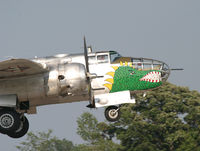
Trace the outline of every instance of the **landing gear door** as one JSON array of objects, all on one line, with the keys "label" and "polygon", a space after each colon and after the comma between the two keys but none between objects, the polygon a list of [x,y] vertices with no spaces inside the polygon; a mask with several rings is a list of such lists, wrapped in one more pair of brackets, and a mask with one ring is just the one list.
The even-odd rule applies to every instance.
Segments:
[{"label": "landing gear door", "polygon": [[0,95],[0,106],[3,107],[16,107],[17,100],[17,96],[14,94],[11,94],[7,95]]}]

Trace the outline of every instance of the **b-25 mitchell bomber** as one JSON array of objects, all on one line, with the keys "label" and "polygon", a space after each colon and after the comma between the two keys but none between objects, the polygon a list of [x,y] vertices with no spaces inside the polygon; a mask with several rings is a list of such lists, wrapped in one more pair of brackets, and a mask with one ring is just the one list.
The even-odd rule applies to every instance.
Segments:
[{"label": "b-25 mitchell bomber", "polygon": [[0,62],[0,132],[14,138],[19,138],[23,136],[27,133],[29,127],[29,123],[24,113],[36,114],[36,107],[49,104],[68,103],[89,100],[89,105],[86,107],[93,108],[106,107],[105,112],[105,116],[107,120],[113,122],[118,120],[120,116],[120,105],[126,103],[135,103],[135,100],[133,96],[134,93],[143,92],[154,89],[162,85],[167,79],[171,70],[167,64],[161,61],[150,59],[142,58],[124,57],[115,51],[106,51],[92,52],[91,47],[86,47],[86,42],[84,37],[84,54],[61,54],[50,57],[27,59],[12,59]]}]

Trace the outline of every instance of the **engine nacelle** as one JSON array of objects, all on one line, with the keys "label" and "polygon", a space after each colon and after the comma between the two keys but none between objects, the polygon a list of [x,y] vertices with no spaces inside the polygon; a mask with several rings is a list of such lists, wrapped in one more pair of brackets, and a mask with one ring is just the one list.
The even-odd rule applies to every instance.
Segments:
[{"label": "engine nacelle", "polygon": [[68,64],[65,64],[59,65],[59,73],[58,78],[59,82],[58,87],[59,85],[59,95],[63,96],[72,95],[79,95],[88,94],[88,82],[86,74],[86,70],[84,65],[79,63],[72,63]]}]

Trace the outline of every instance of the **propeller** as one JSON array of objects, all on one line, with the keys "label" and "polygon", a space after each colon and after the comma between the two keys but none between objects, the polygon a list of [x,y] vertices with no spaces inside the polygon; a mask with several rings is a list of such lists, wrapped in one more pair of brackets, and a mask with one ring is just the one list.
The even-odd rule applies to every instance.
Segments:
[{"label": "propeller", "polygon": [[90,108],[95,108],[95,103],[92,91],[91,82],[90,74],[89,70],[88,57],[88,52],[86,42],[85,35],[84,38],[84,50],[85,64],[87,76],[88,83],[88,87],[89,99],[89,105],[86,106]]},{"label": "propeller", "polygon": [[84,52],[85,60],[86,72],[89,73],[89,69],[88,60],[88,52],[86,42],[85,35],[84,37]]}]

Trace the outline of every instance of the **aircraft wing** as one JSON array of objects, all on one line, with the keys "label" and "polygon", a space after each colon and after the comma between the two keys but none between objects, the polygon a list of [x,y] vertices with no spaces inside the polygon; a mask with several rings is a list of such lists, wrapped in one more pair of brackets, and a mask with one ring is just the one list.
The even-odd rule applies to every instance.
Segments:
[{"label": "aircraft wing", "polygon": [[25,76],[38,74],[46,72],[48,72],[48,70],[44,68],[41,64],[28,60],[24,59],[10,59],[12,60],[8,60],[1,62],[0,63],[0,79],[4,79],[16,77],[20,77]]}]

